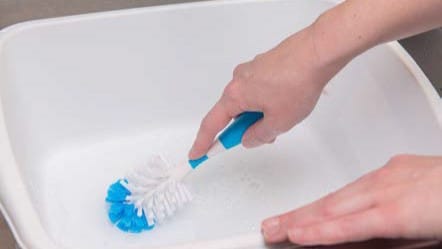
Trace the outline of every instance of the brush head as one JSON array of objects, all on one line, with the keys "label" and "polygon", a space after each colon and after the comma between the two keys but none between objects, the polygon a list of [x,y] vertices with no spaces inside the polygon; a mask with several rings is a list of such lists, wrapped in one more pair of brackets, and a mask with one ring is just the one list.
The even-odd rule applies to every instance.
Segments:
[{"label": "brush head", "polygon": [[180,181],[190,168],[186,164],[180,168],[168,163],[160,156],[153,156],[146,166],[137,169],[128,175],[125,179],[121,179],[112,184],[108,189],[106,200],[109,204],[108,215],[110,220],[120,229],[127,232],[139,233],[143,231],[152,229],[156,224],[161,222],[166,218],[172,215],[186,203],[190,201],[192,197],[185,185]]}]

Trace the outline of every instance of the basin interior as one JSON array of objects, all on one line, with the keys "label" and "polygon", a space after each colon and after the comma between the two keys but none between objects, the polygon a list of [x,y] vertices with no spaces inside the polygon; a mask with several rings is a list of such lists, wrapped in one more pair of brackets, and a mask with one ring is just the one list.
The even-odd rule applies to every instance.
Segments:
[{"label": "basin interior", "polygon": [[380,46],[358,57],[331,81],[311,117],[290,132],[280,137],[274,145],[248,150],[240,148],[210,160],[186,179],[186,183],[195,196],[194,200],[176,215],[153,230],[142,234],[125,234],[113,227],[107,220],[104,199],[108,185],[135,167],[146,164],[150,157],[158,152],[173,164],[185,162],[187,153],[202,117],[214,103],[231,77],[234,66],[272,47],[288,35],[307,25],[332,4],[326,1],[246,1],[196,4],[118,12],[46,21],[29,24],[4,41],[0,58],[0,92],[11,145],[21,173],[46,231],[60,248],[128,248],[170,245],[186,242],[224,238],[257,231],[263,218],[303,205],[353,180],[364,173],[381,166],[393,155],[399,153],[442,154],[441,130],[416,79],[389,46]]}]

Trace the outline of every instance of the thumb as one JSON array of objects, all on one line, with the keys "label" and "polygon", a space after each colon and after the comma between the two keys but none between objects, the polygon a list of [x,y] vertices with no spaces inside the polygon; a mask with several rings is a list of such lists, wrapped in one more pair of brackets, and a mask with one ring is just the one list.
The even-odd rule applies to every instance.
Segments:
[{"label": "thumb", "polygon": [[268,117],[264,116],[265,117],[253,125],[247,130],[242,139],[242,143],[244,147],[249,148],[251,148],[259,146],[263,144],[270,143],[274,142],[278,134],[274,128],[274,126],[271,121]]}]

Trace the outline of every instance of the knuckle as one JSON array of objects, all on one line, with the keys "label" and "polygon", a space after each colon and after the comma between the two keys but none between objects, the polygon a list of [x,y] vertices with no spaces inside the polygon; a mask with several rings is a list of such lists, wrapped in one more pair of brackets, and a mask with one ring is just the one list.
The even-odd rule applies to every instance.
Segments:
[{"label": "knuckle", "polygon": [[411,160],[412,160],[414,156],[413,155],[405,154],[399,154],[394,156],[388,161],[387,165],[389,166],[396,167],[400,165],[406,164],[407,163]]},{"label": "knuckle", "polygon": [[260,53],[256,55],[253,60],[254,61],[262,59],[264,57],[264,53]]},{"label": "knuckle", "polygon": [[224,105],[231,115],[238,112],[242,112],[247,110],[245,101],[244,97],[241,92],[238,81],[233,81],[227,85],[224,90],[223,95],[222,97],[224,101],[223,102]]},{"label": "knuckle", "polygon": [[233,71],[233,77],[239,79],[249,79],[252,74],[250,68],[250,63],[243,63],[236,66]]},{"label": "knuckle", "polygon": [[376,180],[382,179],[388,176],[389,174],[390,176],[390,168],[386,167],[383,167],[379,169],[373,174],[373,178]]},{"label": "knuckle", "polygon": [[242,75],[245,67],[245,64],[240,64],[238,65],[234,68],[233,73],[234,78],[241,78]]},{"label": "knuckle", "polygon": [[373,184],[380,184],[385,183],[385,182],[391,175],[391,168],[389,167],[382,167],[371,174],[370,179]]},{"label": "knuckle", "polygon": [[[367,182],[371,183],[375,182],[376,178],[376,175],[377,171],[373,171],[371,172],[366,174],[359,178],[358,181],[365,182]],[[380,170],[379,168],[378,170]]]},{"label": "knuckle", "polygon": [[238,99],[240,94],[239,95],[238,81],[232,81],[225,87],[224,92],[224,96],[228,98],[230,100],[236,100]]}]

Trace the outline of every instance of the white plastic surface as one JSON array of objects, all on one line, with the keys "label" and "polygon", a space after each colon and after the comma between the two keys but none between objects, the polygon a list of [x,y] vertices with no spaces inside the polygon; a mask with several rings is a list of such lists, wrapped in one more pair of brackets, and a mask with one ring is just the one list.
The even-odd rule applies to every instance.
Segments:
[{"label": "white plastic surface", "polygon": [[252,150],[237,149],[210,160],[187,179],[188,186],[196,196],[195,200],[175,217],[154,230],[140,235],[123,234],[107,222],[104,199],[108,185],[133,167],[145,163],[152,154],[161,152],[174,162],[184,161],[200,120],[218,97],[231,76],[234,66],[273,46],[283,38],[309,24],[324,10],[334,5],[327,1],[282,1],[219,1],[121,11],[39,21],[21,24],[4,30],[0,37],[0,93],[2,112],[0,119],[0,204],[21,246],[28,249],[146,248],[187,244],[186,248],[242,248],[255,244],[263,246],[258,236],[260,221],[265,217],[300,206],[338,188],[366,172],[381,166],[390,156],[399,153],[442,154],[441,103],[428,81],[405,52],[395,43],[378,47],[358,57],[331,81],[312,116],[291,132],[281,137],[276,144]]}]

